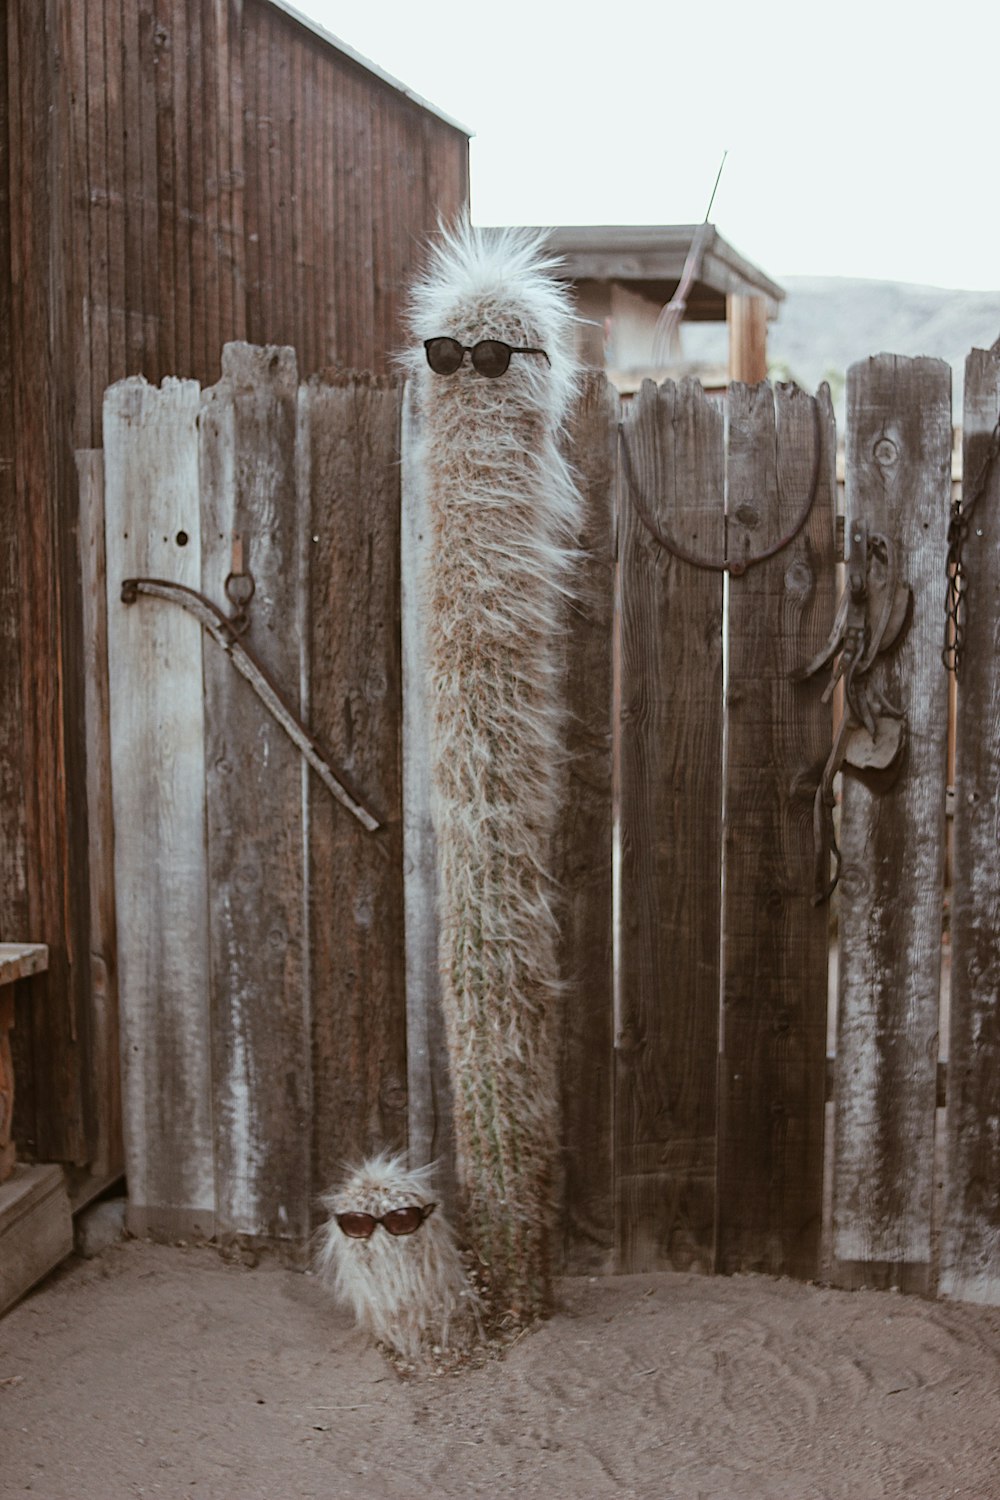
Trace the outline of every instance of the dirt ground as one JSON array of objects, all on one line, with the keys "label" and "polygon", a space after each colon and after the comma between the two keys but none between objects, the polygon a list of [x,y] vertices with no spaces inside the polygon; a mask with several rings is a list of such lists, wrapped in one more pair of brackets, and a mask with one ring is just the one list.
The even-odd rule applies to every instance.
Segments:
[{"label": "dirt ground", "polygon": [[315,1279],[265,1262],[253,1269],[227,1263],[212,1249],[179,1249],[131,1241],[113,1246],[95,1260],[71,1262],[0,1322],[0,1493],[56,1500],[119,1500],[140,1495],[195,1500],[333,1500],[339,1497],[541,1496],[556,1500],[650,1497],[659,1500],[928,1500],[1000,1498],[1000,1312],[873,1293],[850,1294],[764,1278],[707,1279],[681,1275],[564,1280],[557,1316],[519,1341],[501,1362],[449,1376],[403,1381],[327,1299]]}]

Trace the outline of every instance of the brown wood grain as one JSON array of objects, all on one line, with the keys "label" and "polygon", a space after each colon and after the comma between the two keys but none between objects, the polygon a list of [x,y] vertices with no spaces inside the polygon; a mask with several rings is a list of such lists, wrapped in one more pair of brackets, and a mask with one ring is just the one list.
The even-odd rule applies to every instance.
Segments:
[{"label": "brown wood grain", "polygon": [[720,1086],[718,1268],[725,1272],[763,1271],[809,1278],[818,1274],[822,1197],[828,941],[828,911],[812,904],[814,871],[813,798],[831,747],[831,712],[820,700],[826,682],[793,683],[790,674],[817,653],[833,621],[835,462],[836,440],[828,389],[813,399],[796,386],[734,385],[729,390],[728,545],[730,558],[745,559],[776,543],[792,529],[817,481],[807,525],[774,557],[731,579],[728,592],[729,648],[725,800],[724,959]]},{"label": "brown wood grain", "polygon": [[[997,569],[998,529],[1000,525],[1000,462],[995,461],[972,511],[962,559],[967,573],[967,625],[958,682],[951,949],[952,953],[947,1114],[947,1169],[942,1222],[940,1290],[947,1296],[1000,1305],[1000,1039],[997,997],[1000,990],[1000,855],[997,832],[1000,821],[1000,668],[995,644],[1000,634],[1000,576]],[[963,432],[963,503],[967,508],[985,463],[1000,410],[1000,351],[973,350],[966,361]]]},{"label": "brown wood grain", "polygon": [[950,496],[951,429],[950,368],[940,361],[883,355],[852,366],[848,373],[846,500],[848,520],[858,516],[896,541],[914,598],[910,622],[898,646],[877,661],[870,676],[907,718],[907,745],[898,775],[886,785],[845,774],[841,823],[840,952],[833,1205],[835,1275],[845,1285],[893,1284],[917,1291],[929,1288],[943,885],[948,677],[941,666],[943,575]]},{"label": "brown wood grain", "polygon": [[407,1091],[401,804],[401,676],[399,602],[400,512],[399,471],[400,388],[385,379],[347,375],[333,383],[316,376],[304,390],[303,420],[308,496],[309,724],[332,754],[335,769],[384,823],[379,832],[370,835],[313,779],[309,787],[309,910],[313,1013],[313,1157],[317,1190],[336,1178],[346,1158],[405,1142]]},{"label": "brown wood grain", "polygon": [[567,451],[583,496],[579,565],[574,577],[574,596],[568,608],[565,660],[567,778],[553,865],[561,898],[560,974],[564,982],[560,1068],[563,1124],[563,1260],[572,1275],[612,1270],[614,1263],[614,1039],[612,906],[613,623],[615,571],[617,396],[602,374],[590,374],[567,430]]},{"label": "brown wood grain", "polygon": [[[300,754],[223,651],[206,641],[204,663],[206,816],[210,902],[212,1078],[217,1231],[296,1241],[309,1237],[310,1190],[308,1141],[310,1127],[308,962],[304,876],[304,768]],[[224,589],[237,545],[255,586],[244,640],[294,706],[299,709],[305,642],[295,456],[297,373],[294,350],[229,343],[223,352],[223,379],[203,394],[199,423],[202,512],[201,589],[228,614],[231,608]]]},{"label": "brown wood grain", "polygon": [[[720,848],[722,745],[722,575],[700,570],[668,554],[645,529],[629,487],[623,481],[619,529],[620,607],[620,976],[616,1036],[616,1168],[619,1259],[622,1270],[712,1269],[715,1228],[716,1062],[718,1045]],[[656,521],[684,546],[710,558],[724,555],[723,415],[694,382],[656,388],[648,381],[631,407],[625,432],[637,485]]]},{"label": "brown wood grain", "polygon": [[23,641],[22,610],[22,536],[17,484],[14,374],[14,302],[11,272],[13,213],[11,182],[15,167],[9,135],[15,129],[10,110],[17,97],[9,86],[8,25],[0,23],[0,513],[9,518],[4,545],[0,550],[0,679],[5,687],[0,703],[0,938],[22,937],[28,932],[27,851],[23,702],[21,681]]},{"label": "brown wood grain", "polygon": [[[69,140],[69,82],[63,63],[66,46],[65,17],[47,0],[45,4],[11,6],[7,13],[10,171],[11,331],[13,389],[15,525],[18,535],[23,763],[30,771],[24,782],[24,873],[29,931],[11,935],[49,943],[51,954],[50,974],[38,985],[28,1027],[19,1026],[18,1050],[29,1042],[33,1078],[25,1096],[37,1106],[29,1128],[33,1149],[48,1159],[81,1162],[87,1158],[86,1080],[86,820],[75,826],[84,800],[79,776],[82,734],[64,699],[65,682],[80,672],[71,623],[79,640],[79,596],[72,597],[75,500],[71,454],[73,349],[66,336],[65,288],[69,277],[65,262],[70,226],[67,212],[68,176],[59,171]],[[74,705],[80,698],[79,675],[71,690]],[[55,362],[56,348],[66,360]]]},{"label": "brown wood grain", "polygon": [[[92,1007],[88,923],[84,674],[74,449],[97,443],[104,389],[131,369],[155,379],[165,372],[213,378],[222,341],[246,333],[247,274],[242,264],[275,229],[283,177],[304,183],[313,162],[340,182],[354,172],[373,104],[402,125],[407,162],[423,161],[425,111],[262,0],[87,0],[11,0],[4,6],[0,146],[0,381],[10,381],[0,425],[0,486],[11,517],[0,580],[0,668],[17,683],[5,698],[0,781],[3,881],[0,918],[14,934],[49,938],[53,964],[17,1043],[32,1071],[20,1093],[31,1148],[81,1163],[93,1149],[100,1124],[88,1051]],[[300,212],[299,266],[322,265],[323,296],[313,299],[302,270],[293,296],[287,258],[267,252],[266,276],[257,278],[255,338],[267,343],[280,332],[327,358],[345,297],[370,296],[377,269],[363,257],[359,283],[336,280],[333,245],[343,243],[353,264],[355,225],[334,218],[335,192],[317,191]],[[295,140],[271,127],[269,95],[244,129],[242,106],[248,66],[252,73],[290,71],[301,80]],[[392,230],[408,247],[435,223],[436,205],[431,179],[421,172],[421,194]],[[465,169],[465,136],[441,123],[433,138],[444,180]],[[358,81],[341,134],[331,128],[331,109],[345,97],[347,79]],[[403,285],[393,272],[386,281],[386,316],[398,321]],[[260,168],[269,188],[254,225],[238,212],[260,188]],[[361,365],[385,368],[384,339],[354,352]],[[205,187],[214,175],[215,233],[206,232]],[[306,80],[313,71],[326,105],[312,114]],[[400,253],[381,228],[378,242],[388,267]],[[382,211],[375,198],[360,197],[363,222]],[[207,133],[214,132],[217,159],[211,173]],[[204,290],[221,277],[212,312]]]},{"label": "brown wood grain", "polygon": [[103,453],[99,450],[79,450],[76,456],[80,490],[80,541],[83,576],[83,639],[85,656],[85,701],[88,833],[91,1067],[90,1084],[95,1100],[95,1134],[91,1171],[96,1178],[111,1179],[124,1170],[117,959],[117,926],[114,885],[114,832],[108,667],[107,600]]}]

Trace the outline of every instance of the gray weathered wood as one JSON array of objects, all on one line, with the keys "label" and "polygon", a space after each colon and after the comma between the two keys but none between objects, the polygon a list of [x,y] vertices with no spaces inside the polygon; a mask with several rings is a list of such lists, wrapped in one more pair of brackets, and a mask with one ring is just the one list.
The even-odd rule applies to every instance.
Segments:
[{"label": "gray weathered wood", "polygon": [[[304,857],[304,763],[298,750],[224,651],[207,639],[204,650],[206,784],[212,968],[212,1059],[217,1231],[301,1242],[309,1234],[311,1183],[307,1142],[311,1120],[308,959]],[[230,613],[225,583],[230,574],[252,576],[254,592],[247,608],[249,623],[244,639],[296,710],[300,707],[306,637],[296,467],[297,370],[294,350],[237,343],[224,347],[222,380],[203,394],[200,417],[202,522],[201,587],[207,597]],[[231,588],[248,587],[235,576]]]},{"label": "gray weathered wood", "polygon": [[929,1285],[944,856],[947,676],[941,665],[943,576],[950,495],[951,426],[950,371],[944,362],[882,355],[851,367],[848,377],[846,500],[848,522],[856,516],[895,540],[914,595],[912,617],[898,646],[876,661],[870,675],[889,700],[906,712],[908,743],[897,778],[879,780],[845,774],[842,809],[839,1008],[833,1201],[835,1273],[841,1284],[891,1284],[922,1291]]},{"label": "gray weathered wood", "polygon": [[403,854],[404,862],[409,1153],[413,1164],[436,1162],[436,1189],[451,1212],[458,1207],[451,1091],[438,962],[437,879],[436,842],[431,813],[431,747],[425,640],[423,626],[424,574],[431,538],[427,525],[426,502],[418,456],[420,438],[417,413],[409,386],[404,395],[401,440],[402,478],[401,573],[403,721]]},{"label": "gray weathered wood", "polygon": [[[996,649],[1000,633],[1000,461],[994,462],[985,488],[974,506],[963,556],[967,574],[967,623],[958,687],[954,837],[954,876],[951,924],[952,956],[947,1111],[947,1170],[942,1221],[940,1289],[943,1294],[1000,1306],[1000,944],[1000,845],[1000,658]],[[967,360],[965,376],[963,498],[970,502],[1000,411],[1000,352],[973,351]]]},{"label": "gray weathered wood", "polygon": [[104,425],[110,722],[115,838],[115,869],[126,1162],[130,1196],[129,1220],[136,1228],[169,1233],[180,1224],[211,1235],[214,1225],[214,1154],[211,1103],[208,894],[205,839],[202,633],[197,623],[176,606],[152,599],[125,606],[119,597],[123,578],[153,575],[198,588],[201,580],[197,421],[201,396],[197,382],[167,379],[159,390],[134,377],[112,386],[105,397]]},{"label": "gray weathered wood", "polygon": [[730,580],[723,937],[724,967],[720,1080],[718,1268],[724,1272],[757,1271],[812,1277],[817,1274],[821,1230],[828,946],[826,909],[813,907],[813,797],[831,746],[830,710],[820,702],[825,681],[791,682],[791,674],[821,648],[833,620],[834,518],[836,436],[827,388],[815,399],[793,386],[731,385],[729,399],[728,544],[730,558],[750,559],[791,533],[817,480],[808,522],[781,552]]},{"label": "gray weathered wood", "polygon": [[308,715],[311,727],[330,752],[346,786],[380,819],[379,832],[369,833],[312,778],[309,787],[309,919],[313,1008],[313,1155],[315,1188],[322,1189],[340,1174],[345,1159],[405,1143],[407,1092],[402,856],[401,754],[399,386],[383,377],[346,375],[313,378],[300,394],[301,475],[308,494]]},{"label": "gray weathered wood", "polygon": [[71,1253],[73,1249],[72,1219],[64,1171],[57,1164],[17,1165],[11,1178],[0,1186],[0,1315]]},{"label": "gray weathered wood", "polygon": [[[633,495],[623,483],[620,516],[620,950],[616,1028],[616,1120],[617,1236],[621,1270],[667,1268],[711,1270],[714,1254],[719,956],[720,850],[722,742],[722,575],[695,568],[666,552],[642,525]],[[630,411],[625,433],[637,485],[657,524],[690,551],[712,559],[724,556],[723,412],[693,382],[656,388],[647,381]]]},{"label": "gray weathered wood", "polygon": [[564,983],[560,1066],[564,1141],[563,1240],[565,1269],[573,1275],[614,1269],[614,1062],[612,874],[613,651],[618,397],[602,374],[589,375],[567,429],[567,452],[583,497],[579,552],[566,628],[566,787],[555,851],[555,873],[560,896],[560,968]]},{"label": "gray weathered wood", "polygon": [[114,882],[114,828],[109,721],[107,606],[103,453],[99,450],[79,450],[76,455],[80,489],[79,503],[82,585],[87,763],[86,772],[90,902],[91,1032],[91,1071],[96,1083],[95,1156],[89,1168],[94,1178],[109,1179],[123,1170],[121,1076],[118,1001],[117,947]]}]

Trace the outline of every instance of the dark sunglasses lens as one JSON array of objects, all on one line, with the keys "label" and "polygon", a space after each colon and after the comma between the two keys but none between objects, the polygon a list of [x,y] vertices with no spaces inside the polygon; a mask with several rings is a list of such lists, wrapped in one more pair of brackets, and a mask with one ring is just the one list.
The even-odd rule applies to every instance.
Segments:
[{"label": "dark sunglasses lens", "polygon": [[387,1213],[381,1220],[382,1224],[390,1234],[397,1236],[413,1234],[420,1226],[423,1221],[424,1215],[423,1210],[416,1206],[408,1206]]},{"label": "dark sunglasses lens", "polygon": [[493,340],[485,340],[476,344],[472,352],[472,359],[475,369],[481,374],[490,378],[495,378],[504,374],[509,367],[511,351],[506,344]]},{"label": "dark sunglasses lens", "polygon": [[337,1216],[337,1222],[342,1231],[349,1237],[363,1239],[371,1236],[376,1226],[376,1220],[369,1214],[348,1212]]},{"label": "dark sunglasses lens", "polygon": [[429,340],[425,346],[428,363],[433,372],[444,375],[450,375],[456,372],[461,365],[464,355],[463,346],[456,340],[445,336]]}]

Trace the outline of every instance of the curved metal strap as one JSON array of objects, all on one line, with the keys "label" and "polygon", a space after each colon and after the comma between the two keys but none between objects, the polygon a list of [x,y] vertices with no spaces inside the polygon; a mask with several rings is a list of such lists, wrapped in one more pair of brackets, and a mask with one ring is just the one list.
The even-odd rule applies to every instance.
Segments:
[{"label": "curved metal strap", "polygon": [[618,427],[622,451],[623,468],[629,491],[642,524],[655,541],[667,552],[692,566],[704,570],[726,572],[735,577],[741,576],[749,569],[773,557],[788,547],[803,528],[810,514],[818,492],[822,449],[819,404],[814,398],[813,406],[815,434],[812,477],[806,499],[791,529],[776,542],[759,553],[744,559],[712,559],[699,556],[689,551],[681,544],[660,529],[645,498],[639,489],[632,464],[624,423],[619,421]]},{"label": "curved metal strap", "polygon": [[380,822],[357,801],[334,774],[314,738],[300,721],[263,665],[237,635],[238,628],[206,596],[186,586],[166,580],[147,578],[134,578],[123,580],[121,594],[122,603],[131,604],[141,595],[160,598],[180,605],[192,614],[229,656],[236,668],[249,683],[272,716],[297,747],[335,798],[371,833],[379,829]]}]

